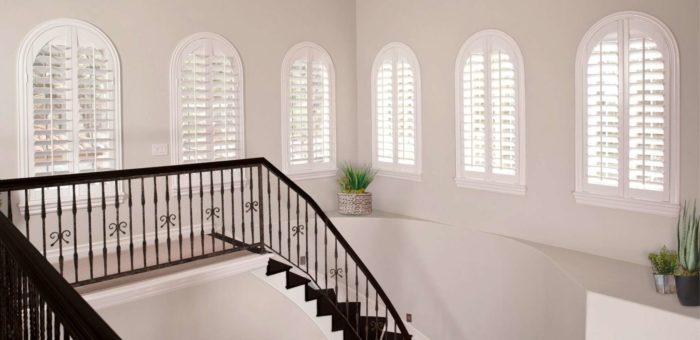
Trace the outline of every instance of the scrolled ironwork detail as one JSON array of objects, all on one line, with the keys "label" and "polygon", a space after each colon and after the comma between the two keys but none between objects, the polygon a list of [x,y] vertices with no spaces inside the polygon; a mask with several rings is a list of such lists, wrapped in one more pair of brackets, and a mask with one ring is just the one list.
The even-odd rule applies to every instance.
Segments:
[{"label": "scrolled ironwork detail", "polygon": [[369,322],[369,328],[371,332],[380,332],[384,328],[384,324],[382,322],[374,320],[373,320]]},{"label": "scrolled ironwork detail", "polygon": [[175,226],[175,222],[177,218],[175,214],[168,214],[170,215],[165,214],[167,215],[163,215],[158,219],[163,223],[160,225],[160,229],[165,227],[170,228]]},{"label": "scrolled ironwork detail", "polygon": [[251,202],[246,202],[245,204],[246,212],[250,212],[252,210],[253,212],[257,212],[258,210],[259,203],[257,201],[253,201]]},{"label": "scrolled ironwork detail", "polygon": [[207,208],[205,211],[206,216],[207,214],[207,218],[205,219],[210,220],[211,218],[212,222],[215,218],[217,218],[221,217],[217,214],[222,210],[218,207],[213,207],[215,208]]},{"label": "scrolled ironwork detail", "polygon": [[64,230],[59,233],[60,232],[52,232],[49,236],[52,240],[56,240],[49,246],[54,247],[56,243],[64,244],[63,243],[69,244],[70,242],[68,238],[72,235],[71,231],[69,230]]},{"label": "scrolled ironwork detail", "polygon": [[305,226],[300,224],[300,225],[292,227],[292,236],[303,235],[304,235],[304,232]]},{"label": "scrolled ironwork detail", "polygon": [[126,235],[126,233],[125,229],[127,226],[127,222],[123,221],[122,222],[116,223],[111,223],[108,227],[110,231],[112,231],[109,235],[109,237],[113,237],[115,234],[120,233],[124,235]]},{"label": "scrolled ironwork detail", "polygon": [[341,268],[333,268],[329,270],[330,276],[332,278],[336,277],[337,276],[339,278],[343,278],[343,269]]}]

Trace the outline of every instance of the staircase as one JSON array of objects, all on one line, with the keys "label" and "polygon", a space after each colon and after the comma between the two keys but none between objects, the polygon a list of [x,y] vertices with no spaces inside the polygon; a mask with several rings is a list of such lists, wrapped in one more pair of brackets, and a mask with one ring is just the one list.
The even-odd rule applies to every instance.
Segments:
[{"label": "staircase", "polygon": [[387,318],[382,316],[374,316],[362,315],[363,309],[362,302],[339,302],[335,289],[321,289],[315,286],[311,280],[293,272],[291,266],[273,259],[269,259],[265,274],[267,276],[285,275],[285,289],[290,290],[302,286],[304,287],[304,298],[306,302],[316,301],[316,317],[330,316],[332,321],[332,332],[343,332],[342,340],[397,340],[402,339],[401,334],[388,331]]}]

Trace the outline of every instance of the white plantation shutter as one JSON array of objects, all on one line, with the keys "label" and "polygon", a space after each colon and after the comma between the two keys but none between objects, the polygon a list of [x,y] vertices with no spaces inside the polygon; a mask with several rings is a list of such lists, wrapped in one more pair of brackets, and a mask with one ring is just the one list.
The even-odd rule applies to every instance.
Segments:
[{"label": "white plantation shutter", "polygon": [[620,90],[619,77],[620,57],[616,32],[607,35],[595,45],[588,59],[587,74],[587,132],[586,136],[587,154],[587,179],[589,183],[617,187],[619,178],[620,144],[620,102],[619,98]]},{"label": "white plantation shutter", "polygon": [[419,71],[417,59],[408,46],[400,43],[390,43],[381,50],[375,60],[373,68],[373,96],[374,128],[374,164],[377,169],[399,173],[404,172],[416,174],[420,173],[419,157],[420,87]]},{"label": "white plantation shutter", "polygon": [[635,15],[619,15],[597,25],[581,45],[586,54],[578,58],[586,64],[580,66],[585,72],[585,113],[583,160],[584,173],[576,192],[585,192],[629,199],[672,203],[677,200],[670,177],[670,169],[676,160],[672,160],[671,131],[671,107],[669,98],[677,95],[670,92],[672,84],[670,68],[676,70],[676,66],[669,67],[669,62],[673,61],[672,38],[654,18]]},{"label": "white plantation shutter", "polygon": [[678,209],[679,143],[678,98],[678,49],[672,34],[663,23],[645,14],[636,12],[622,12],[606,17],[591,28],[580,44],[577,60],[577,135],[577,180],[576,199],[581,203],[675,216]]},{"label": "white plantation shutter", "polygon": [[522,61],[518,47],[510,37],[499,31],[487,30],[478,33],[468,40],[463,47],[457,61],[456,77],[457,81],[458,156],[457,179],[461,186],[515,193],[524,193],[524,172],[522,163],[523,143],[522,121],[524,116],[524,107],[521,96],[522,91]]},{"label": "white plantation shutter", "polygon": [[225,160],[242,158],[244,153],[243,134],[242,85],[242,65],[236,49],[222,37],[209,33],[199,33],[184,39],[177,48],[173,57],[174,102],[175,130],[173,143],[177,148],[174,153],[176,163],[190,163]]},{"label": "white plantation shutter", "polygon": [[330,58],[324,50],[316,45],[309,43],[302,43],[292,48],[285,58],[283,73],[283,123],[285,134],[285,169],[290,172],[313,172],[319,170],[333,170],[335,166],[333,120],[333,68]]},{"label": "white plantation shutter", "polygon": [[118,62],[114,48],[106,37],[94,27],[75,20],[60,20],[44,24],[31,33],[22,48],[21,57],[26,67],[26,80],[19,79],[26,85],[27,102],[21,106],[28,130],[26,134],[28,157],[22,164],[26,176],[39,176],[118,169],[120,165],[119,125]]}]

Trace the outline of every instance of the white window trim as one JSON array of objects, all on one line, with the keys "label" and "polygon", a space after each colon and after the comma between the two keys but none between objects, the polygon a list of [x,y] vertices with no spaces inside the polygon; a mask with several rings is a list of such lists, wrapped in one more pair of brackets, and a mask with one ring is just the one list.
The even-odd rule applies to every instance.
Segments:
[{"label": "white window trim", "polygon": [[[100,39],[114,59],[114,108],[115,134],[115,161],[116,169],[122,169],[123,160],[122,147],[121,70],[121,62],[120,57],[111,39],[99,28],[87,22],[70,18],[60,18],[44,22],[34,27],[23,39],[19,49],[16,68],[17,76],[17,101],[19,116],[18,123],[19,135],[18,172],[20,177],[30,177],[29,154],[31,136],[28,129],[31,125],[31,101],[32,97],[28,91],[28,85],[32,77],[27,73],[26,64],[33,61],[36,56],[30,55],[34,41],[39,38],[46,32],[58,27],[69,26],[88,31]],[[41,200],[39,195],[34,195],[30,191],[29,208],[30,214],[40,213]],[[76,204],[78,208],[87,207],[87,196],[82,190],[76,197]],[[57,204],[45,204],[46,212],[53,212],[57,210]],[[19,203],[22,213],[25,209],[25,200],[22,192]],[[109,193],[105,195],[107,202],[113,203],[115,194]],[[72,200],[62,202],[62,208],[72,206]],[[120,196],[123,196],[122,188],[119,188]],[[97,199],[93,197],[93,204]]]},{"label": "white window trim", "polygon": [[[298,180],[302,180],[337,176],[336,139],[336,97],[335,74],[335,66],[329,54],[324,48],[317,44],[309,41],[305,41],[292,46],[285,55],[281,67],[281,99],[282,169],[291,179]],[[289,128],[288,105],[288,92],[289,70],[296,54],[298,49],[311,48],[316,50],[321,55],[321,59],[328,65],[329,69],[330,93],[330,106],[331,154],[329,163],[320,165],[289,166]]]},{"label": "white window trim", "polygon": [[240,74],[238,91],[239,93],[240,115],[240,158],[245,158],[245,115],[244,92],[244,67],[239,53],[232,43],[222,36],[218,34],[210,32],[198,32],[187,37],[180,41],[174,50],[171,57],[170,66],[170,121],[171,127],[170,131],[171,143],[171,164],[180,164],[180,156],[181,152],[180,143],[180,130],[181,128],[179,110],[180,110],[180,99],[178,95],[179,78],[178,76],[183,55],[183,51],[192,43],[198,40],[214,40],[224,45],[231,52],[231,56],[240,67]]},{"label": "white window trim", "polygon": [[[411,48],[406,44],[399,42],[393,42],[384,46],[378,53],[373,63],[371,77],[372,131],[372,151],[373,167],[378,170],[378,175],[391,178],[417,181],[421,181],[422,175],[422,124],[421,115],[422,99],[421,74],[420,65],[417,57]],[[378,138],[377,133],[377,110],[376,106],[377,100],[376,95],[377,83],[376,85],[377,72],[383,61],[387,59],[387,54],[391,53],[397,49],[400,55],[407,58],[414,72],[414,84],[416,97],[415,118],[415,165],[411,166],[401,165],[394,163],[379,162],[378,157],[377,142]],[[397,145],[394,143],[394,155],[397,151]]]},{"label": "white window trim", "polygon": [[[519,46],[513,38],[504,32],[493,29],[487,29],[473,34],[463,45],[458,54],[455,65],[455,107],[456,173],[455,182],[458,187],[519,195],[526,195],[526,131],[525,82],[524,59]],[[498,176],[491,176],[487,178],[479,176],[470,176],[464,171],[463,144],[463,138],[462,71],[462,67],[475,43],[482,39],[492,37],[506,41],[515,56],[514,64],[517,68],[517,84],[516,95],[518,128],[517,163],[517,174],[514,182],[507,182],[499,181]]]},{"label": "white window trim", "polygon": [[[662,22],[656,18],[643,12],[631,11],[625,11],[609,15],[596,23],[586,32],[578,47],[575,72],[576,82],[576,128],[575,132],[576,154],[576,179],[574,196],[577,203],[594,206],[605,207],[666,216],[676,216],[680,208],[679,201],[680,157],[680,94],[679,52],[677,43],[670,29]],[[669,50],[665,60],[670,78],[667,84],[669,96],[669,122],[670,159],[668,173],[669,201],[652,201],[618,194],[608,195],[591,191],[586,182],[585,159],[586,155],[584,139],[586,135],[585,131],[586,99],[584,91],[586,87],[586,71],[588,56],[587,49],[592,40],[601,29],[617,21],[635,19],[651,24],[657,28]],[[621,175],[620,188],[627,186],[627,175],[625,166]],[[623,146],[620,157],[627,163],[627,151]],[[622,112],[622,120],[626,119],[627,112]],[[626,69],[628,60],[624,60]]]}]

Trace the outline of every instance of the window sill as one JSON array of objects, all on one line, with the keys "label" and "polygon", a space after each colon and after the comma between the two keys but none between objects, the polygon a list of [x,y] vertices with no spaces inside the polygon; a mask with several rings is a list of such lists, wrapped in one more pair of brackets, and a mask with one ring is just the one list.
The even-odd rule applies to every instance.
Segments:
[{"label": "window sill", "polygon": [[[30,216],[38,215],[42,213],[42,205],[40,200],[29,199],[28,204],[28,209]],[[45,199],[44,212],[48,214],[58,212],[58,204],[56,198]],[[63,214],[72,214],[73,204],[72,198],[62,198],[61,209]],[[87,196],[77,196],[75,201],[76,209],[80,210],[88,208],[88,201]],[[91,197],[91,206],[94,211],[102,209],[102,197]],[[115,204],[115,195],[105,195],[105,203],[106,209],[114,208]],[[21,214],[25,214],[25,204],[23,200],[17,205]],[[124,193],[120,192],[119,195],[119,204],[122,205],[125,201]]]},{"label": "window sill", "polygon": [[418,182],[422,181],[422,175],[418,173],[403,172],[397,171],[385,170],[379,169],[377,175],[383,177],[397,179],[408,180]]},{"label": "window sill", "polygon": [[337,169],[333,168],[335,169],[315,170],[303,171],[291,172],[287,172],[287,176],[294,180],[306,180],[323,178],[330,177],[335,177],[337,174]]},{"label": "window sill", "polygon": [[496,182],[490,182],[482,180],[469,179],[463,178],[456,178],[455,181],[458,187],[472,189],[496,192],[501,193],[517,195],[526,195],[526,185],[508,183]]},{"label": "window sill", "polygon": [[678,215],[680,205],[676,203],[648,201],[638,199],[615,197],[584,192],[574,192],[574,196],[577,203],[592,206],[610,208],[657,215],[674,217]]}]

